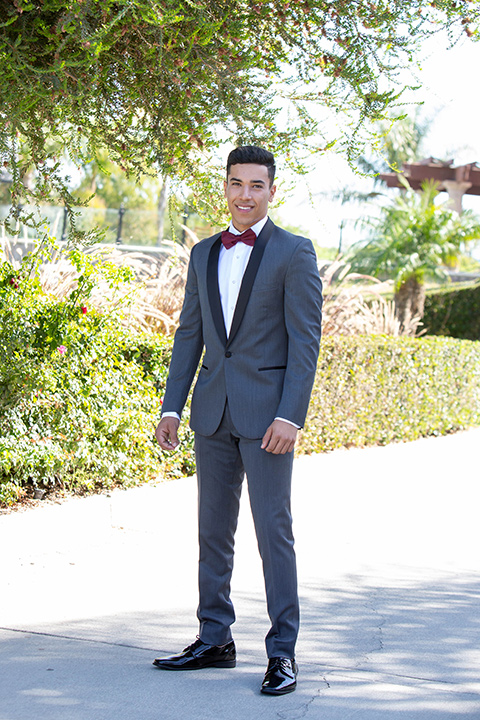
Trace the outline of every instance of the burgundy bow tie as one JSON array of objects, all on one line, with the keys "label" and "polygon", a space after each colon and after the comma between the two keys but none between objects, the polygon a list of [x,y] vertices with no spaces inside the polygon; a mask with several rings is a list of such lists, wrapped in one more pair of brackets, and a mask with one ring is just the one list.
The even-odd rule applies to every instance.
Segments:
[{"label": "burgundy bow tie", "polygon": [[242,242],[249,246],[253,246],[256,238],[255,232],[250,228],[239,235],[235,234],[227,230],[222,231],[221,238],[222,242],[224,246],[227,250],[234,246],[238,242]]}]

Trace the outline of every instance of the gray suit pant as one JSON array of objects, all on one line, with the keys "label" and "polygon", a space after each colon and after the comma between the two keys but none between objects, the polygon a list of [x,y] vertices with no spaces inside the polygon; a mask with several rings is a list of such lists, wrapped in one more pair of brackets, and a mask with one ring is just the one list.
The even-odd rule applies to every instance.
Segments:
[{"label": "gray suit pant", "polygon": [[268,657],[294,657],[299,621],[296,563],[290,506],[291,483],[293,452],[283,455],[274,455],[261,449],[261,439],[252,440],[241,437],[233,425],[227,405],[221,424],[213,436],[202,436],[196,432],[195,445],[198,485],[199,517],[199,605],[197,614],[200,624],[200,638],[207,644],[222,645],[232,640],[231,627],[236,618],[230,596],[230,584],[233,567],[234,539],[237,524],[242,481],[246,473],[250,502],[260,555],[262,559],[268,612],[272,624],[265,641]]}]

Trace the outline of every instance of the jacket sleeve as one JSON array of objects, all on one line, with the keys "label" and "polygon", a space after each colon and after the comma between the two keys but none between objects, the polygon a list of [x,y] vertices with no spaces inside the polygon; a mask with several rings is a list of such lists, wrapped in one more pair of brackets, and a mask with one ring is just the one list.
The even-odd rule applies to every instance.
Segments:
[{"label": "jacket sleeve", "polygon": [[306,416],[317,365],[321,333],[322,305],[322,285],[318,270],[316,256],[312,243],[306,239],[296,249],[292,257],[286,274],[284,292],[284,314],[288,340],[288,349],[287,362],[281,399],[275,415],[288,420],[303,428]]},{"label": "jacket sleeve", "polygon": [[186,284],[184,300],[178,328],[175,334],[173,349],[162,408],[162,413],[173,412],[181,415],[202,354],[204,343],[203,339],[201,309],[199,299],[196,270],[195,269],[195,252],[196,246],[194,246],[191,253]]}]

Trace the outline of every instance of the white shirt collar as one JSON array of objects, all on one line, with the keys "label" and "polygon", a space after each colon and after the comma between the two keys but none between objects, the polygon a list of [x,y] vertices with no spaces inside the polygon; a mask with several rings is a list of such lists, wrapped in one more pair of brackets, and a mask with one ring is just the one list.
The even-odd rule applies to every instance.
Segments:
[{"label": "white shirt collar", "polygon": [[[268,215],[253,225],[251,228],[255,233],[258,238],[261,231],[265,225],[268,219]],[[242,234],[241,231],[237,230],[231,220],[230,224],[229,229],[233,234],[238,235]]]}]

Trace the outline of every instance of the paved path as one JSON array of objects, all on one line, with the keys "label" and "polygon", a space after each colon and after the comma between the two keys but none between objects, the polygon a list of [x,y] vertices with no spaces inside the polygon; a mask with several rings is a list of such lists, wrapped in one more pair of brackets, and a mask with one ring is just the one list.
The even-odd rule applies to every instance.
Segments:
[{"label": "paved path", "polygon": [[302,610],[302,624],[297,656],[301,670],[297,692],[279,699],[258,694],[265,667],[263,637],[267,630],[262,577],[247,501],[242,504],[233,590],[238,619],[234,629],[239,659],[236,669],[166,674],[150,665],[156,654],[177,652],[196,636],[196,575],[195,480],[187,479],[54,504],[0,516],[0,720],[351,720],[440,720],[480,720],[480,499],[479,468],[480,428],[455,435],[378,448],[344,450],[296,460],[293,500]]}]

